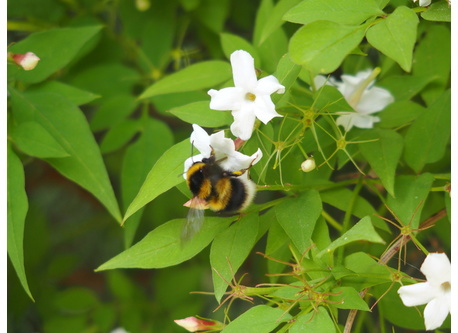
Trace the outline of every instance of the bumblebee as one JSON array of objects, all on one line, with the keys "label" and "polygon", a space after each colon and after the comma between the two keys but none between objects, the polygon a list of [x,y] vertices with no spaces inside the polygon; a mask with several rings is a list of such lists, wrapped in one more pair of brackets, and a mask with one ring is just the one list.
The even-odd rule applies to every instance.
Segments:
[{"label": "bumblebee", "polygon": [[230,171],[224,170],[216,159],[212,149],[211,156],[193,163],[186,173],[187,184],[189,188],[194,195],[190,202],[190,208],[187,220],[182,232],[182,239],[188,239],[198,231],[202,224],[204,216],[204,209],[208,208],[218,213],[226,215],[237,213],[243,210],[251,203],[254,198],[256,189],[256,184],[245,176],[241,177],[247,172],[252,165],[247,168],[236,171]]}]

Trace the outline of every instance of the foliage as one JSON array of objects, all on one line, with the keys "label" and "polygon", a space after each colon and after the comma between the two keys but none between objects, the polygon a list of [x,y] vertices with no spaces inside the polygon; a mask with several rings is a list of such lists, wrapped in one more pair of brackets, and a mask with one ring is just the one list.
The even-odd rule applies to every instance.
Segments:
[{"label": "foliage", "polygon": [[[8,284],[9,332],[60,332],[64,324],[67,332],[108,332],[120,326],[131,332],[183,332],[172,320],[197,315],[224,322],[223,332],[399,332],[425,329],[420,310],[403,306],[396,289],[424,277],[418,271],[426,252],[450,252],[450,157],[451,61],[450,8],[446,0],[436,0],[428,7],[420,7],[408,0],[301,0],[219,1],[204,0],[30,1],[8,1],[8,52],[14,54],[35,53],[40,59],[35,69],[25,70],[10,60],[8,64]],[[243,214],[226,217],[208,211],[201,232],[183,244],[179,235],[188,209],[181,206],[192,196],[182,176],[184,161],[193,154],[189,137],[194,123],[207,128],[208,132],[228,129],[233,119],[229,112],[210,110],[207,90],[233,86],[229,59],[232,52],[243,48],[251,54],[261,77],[273,74],[286,89],[285,93],[271,95],[279,116],[266,125],[257,122],[252,136],[239,151],[249,155],[261,148],[264,157],[249,172],[258,187],[257,199]],[[332,82],[374,67],[375,86],[388,90],[395,100],[375,115],[379,120],[373,128],[343,128],[335,123],[342,112],[361,112]],[[312,156],[318,168],[306,173],[301,170],[301,163]],[[328,84],[318,85],[315,77],[321,73]],[[450,319],[443,324],[441,332],[450,331]],[[200,294],[214,294],[216,299]]]}]

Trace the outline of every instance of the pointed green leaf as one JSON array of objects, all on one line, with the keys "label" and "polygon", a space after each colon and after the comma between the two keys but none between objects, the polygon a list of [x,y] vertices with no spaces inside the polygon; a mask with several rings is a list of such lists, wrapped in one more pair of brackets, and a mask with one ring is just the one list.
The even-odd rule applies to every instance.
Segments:
[{"label": "pointed green leaf", "polygon": [[371,131],[370,138],[374,137],[379,139],[376,141],[360,143],[358,146],[361,152],[375,172],[380,178],[386,190],[393,196],[395,196],[394,189],[394,182],[396,169],[403,149],[403,136],[392,130],[385,130],[376,128]]},{"label": "pointed green leaf", "polygon": [[383,15],[384,13],[373,0],[306,0],[308,1],[303,1],[286,13],[284,20],[296,23],[305,24],[320,20],[325,20],[347,25],[360,24],[370,17]]},{"label": "pointed green leaf", "polygon": [[407,225],[411,221],[411,227],[415,229],[419,225],[421,214],[425,201],[429,194],[434,178],[431,174],[425,173],[418,176],[412,176],[408,175],[398,176],[396,179],[395,189],[396,197],[388,196],[387,201],[387,205],[397,216],[400,220],[402,224]]},{"label": "pointed green leaf", "polygon": [[7,51],[22,54],[28,52],[34,52],[40,59],[36,68],[30,71],[25,71],[21,68],[12,65],[8,66],[8,75],[25,82],[34,83],[42,81],[53,73],[69,64],[82,50],[86,49],[90,42],[96,35],[101,30],[102,26],[94,26],[65,28],[61,28],[38,32],[31,34],[25,39],[11,46]]},{"label": "pointed green leaf", "polygon": [[216,61],[206,61],[191,65],[177,72],[171,74],[156,82],[150,86],[140,95],[140,99],[146,98],[158,95],[180,92],[191,91],[207,88],[215,88],[217,85],[230,79],[232,74],[230,63],[214,60]]},{"label": "pointed green leaf", "polygon": [[338,295],[330,295],[329,299],[332,301],[337,303],[335,306],[340,309],[354,309],[364,311],[370,311],[368,304],[364,301],[356,290],[352,287],[338,287],[331,290],[332,293]]},{"label": "pointed green leaf", "polygon": [[377,125],[381,128],[395,128],[399,127],[404,126],[412,122],[422,114],[426,109],[419,104],[408,100],[403,100],[405,101],[395,102],[387,106],[383,111],[378,114],[381,120]]},{"label": "pointed green leaf", "polygon": [[45,128],[38,123],[33,121],[25,122],[13,128],[12,135],[14,141],[21,150],[28,155],[40,158],[58,158],[70,156],[62,146],[47,132]]},{"label": "pointed green leaf", "polygon": [[284,24],[285,20],[283,16],[292,8],[302,1],[300,0],[279,0],[276,4],[270,13],[268,22],[264,26],[261,34],[259,43],[262,44],[271,34],[277,30]]},{"label": "pointed green leaf", "polygon": [[303,65],[309,70],[316,73],[331,73],[339,67],[346,55],[359,45],[364,36],[366,28],[364,25],[360,26],[345,25],[328,21],[315,21],[304,26],[297,31],[290,40],[289,49],[289,53],[293,61],[298,64]]},{"label": "pointed green leaf", "polygon": [[161,194],[173,187],[184,181],[183,175],[184,166],[184,162],[190,154],[191,149],[189,139],[186,139],[167,150],[151,169],[146,178],[138,193],[127,209],[124,218],[124,222],[133,214],[148,203]]},{"label": "pointed green leaf", "polygon": [[226,326],[221,333],[267,333],[271,332],[281,323],[291,319],[291,315],[282,309],[264,305],[259,305],[249,309]]},{"label": "pointed green leaf", "polygon": [[31,93],[20,93],[12,89],[10,91],[12,97],[14,118],[18,123],[27,122],[33,120],[39,123],[65,150],[71,156],[64,158],[49,158],[45,160],[67,178],[75,182],[93,194],[107,209],[117,221],[121,221],[121,214],[98,146],[90,130],[86,119],[80,109],[58,94],[41,92]]},{"label": "pointed green leaf", "polygon": [[405,151],[404,156],[407,163],[415,172],[419,173],[426,164],[436,162],[444,155],[451,133],[451,93],[449,89],[421,114],[409,128],[405,138]]},{"label": "pointed green leaf", "polygon": [[292,62],[288,54],[285,54],[280,60],[274,75],[285,88],[285,94],[274,94],[271,96],[274,103],[278,103],[280,99],[282,99],[294,83],[299,74],[301,70],[301,66],[298,65]]},{"label": "pointed green leaf", "polygon": [[298,250],[302,253],[311,245],[311,237],[316,222],[322,211],[322,205],[319,193],[313,189],[305,192],[299,197],[286,200],[275,207],[276,216],[278,221],[294,244]]},{"label": "pointed green leaf", "polygon": [[339,247],[343,246],[355,241],[364,241],[383,244],[385,243],[383,239],[378,235],[373,226],[370,217],[366,216],[358,222],[349,230],[330,244],[327,248],[321,251],[317,256],[321,256],[328,252],[333,251]]},{"label": "pointed green leaf", "polygon": [[[124,209],[132,202],[142,185],[151,169],[164,152],[173,145],[173,134],[169,127],[163,122],[150,118],[146,118],[141,125],[142,127],[141,134],[137,141],[128,147],[125,152],[122,164],[121,179],[122,201]],[[135,235],[141,216],[142,210],[138,210],[124,225],[124,232],[125,248],[130,247]]]},{"label": "pointed green leaf", "polygon": [[28,209],[28,204],[27,195],[25,189],[25,183],[23,165],[12,149],[8,144],[7,153],[7,250],[13,266],[24,289],[28,295],[33,301],[33,297],[29,288],[26,275],[24,264],[23,242],[25,219]]},{"label": "pointed green leaf", "polygon": [[313,332],[316,333],[335,333],[336,331],[335,325],[329,314],[323,306],[319,306],[316,310],[300,315],[299,316],[289,331],[291,333]]},{"label": "pointed green leaf", "polygon": [[209,107],[209,100],[206,101],[196,102],[173,108],[168,111],[180,119],[188,123],[193,124],[197,124],[204,127],[216,127],[227,126],[233,122],[233,118],[230,112],[226,111],[221,111],[211,110]]},{"label": "pointed green leaf", "polygon": [[88,91],[82,90],[73,86],[57,81],[48,81],[38,85],[30,87],[30,91],[38,91],[53,92],[63,96],[67,99],[72,103],[79,106],[86,104],[100,97],[100,96]]},{"label": "pointed green leaf", "polygon": [[405,72],[410,72],[412,65],[413,50],[417,35],[417,26],[419,21],[417,16],[413,10],[403,6],[395,8],[395,11],[379,23],[373,26],[367,31],[366,38],[370,44],[383,53],[397,62]]},{"label": "pointed green leaf", "polygon": [[139,124],[137,120],[129,119],[125,119],[124,121],[117,124],[107,131],[102,140],[100,145],[100,149],[103,154],[109,153],[114,151],[120,148],[129,142],[139,130]]},{"label": "pointed green leaf", "polygon": [[432,21],[445,22],[451,22],[451,8],[447,1],[440,1],[432,3],[430,6],[428,6],[427,10],[421,13],[422,18],[426,20]]},{"label": "pointed green leaf", "polygon": [[227,282],[232,283],[232,279],[238,269],[243,263],[254,245],[258,231],[258,216],[257,212],[245,216],[236,222],[228,228],[216,236],[211,246],[210,259],[210,264],[213,269],[212,273],[215,296],[219,303],[228,286]]},{"label": "pointed green leaf", "polygon": [[260,66],[260,60],[256,50],[249,42],[240,36],[228,33],[221,33],[220,36],[222,49],[227,59],[230,59],[230,55],[237,50],[244,50],[248,52],[255,60],[255,66],[258,67]]},{"label": "pointed green leaf", "polygon": [[181,232],[185,219],[179,219],[172,220],[161,225],[146,235],[142,240],[137,243],[100,266],[97,271],[120,268],[161,268],[176,265],[191,258],[203,250],[214,238],[219,233],[226,228],[235,218],[229,218],[207,217],[204,222],[202,228],[195,236],[185,243],[181,242]]}]

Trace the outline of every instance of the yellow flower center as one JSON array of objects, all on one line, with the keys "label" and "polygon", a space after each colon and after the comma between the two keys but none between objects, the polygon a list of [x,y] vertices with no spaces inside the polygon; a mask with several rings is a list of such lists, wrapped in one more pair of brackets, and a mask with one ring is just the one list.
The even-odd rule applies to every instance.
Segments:
[{"label": "yellow flower center", "polygon": [[451,285],[450,282],[445,282],[441,284],[441,286],[444,292],[445,291],[449,291],[451,289]]},{"label": "yellow flower center", "polygon": [[245,97],[247,100],[251,101],[255,101],[256,97],[257,96],[253,94],[248,92]]}]

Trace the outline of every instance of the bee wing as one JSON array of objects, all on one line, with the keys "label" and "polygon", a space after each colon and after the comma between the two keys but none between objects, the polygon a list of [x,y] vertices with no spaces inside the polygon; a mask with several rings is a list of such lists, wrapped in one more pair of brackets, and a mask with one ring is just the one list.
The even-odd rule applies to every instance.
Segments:
[{"label": "bee wing", "polygon": [[181,240],[185,242],[189,240],[201,229],[204,219],[204,211],[207,205],[205,201],[197,197],[193,197],[190,201],[189,207],[190,207],[187,217],[187,219],[184,224],[181,233]]}]

